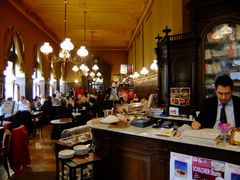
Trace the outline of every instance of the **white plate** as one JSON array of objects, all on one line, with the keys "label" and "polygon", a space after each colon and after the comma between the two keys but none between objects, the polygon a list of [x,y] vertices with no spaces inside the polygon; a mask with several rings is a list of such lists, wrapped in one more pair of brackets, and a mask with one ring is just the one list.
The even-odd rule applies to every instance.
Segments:
[{"label": "white plate", "polygon": [[73,112],[72,114],[74,117],[77,116],[81,115],[81,113],[77,113]]},{"label": "white plate", "polygon": [[61,124],[70,123],[72,121],[64,121],[60,119],[58,119],[50,121],[52,125],[53,124]]},{"label": "white plate", "polygon": [[59,158],[65,159],[72,158],[73,157],[75,153],[74,150],[66,149],[67,150],[63,150],[59,152]]},{"label": "white plate", "polygon": [[118,117],[113,115],[110,115],[106,117],[101,119],[100,120],[101,123],[105,123],[109,124],[119,122],[119,118]]}]

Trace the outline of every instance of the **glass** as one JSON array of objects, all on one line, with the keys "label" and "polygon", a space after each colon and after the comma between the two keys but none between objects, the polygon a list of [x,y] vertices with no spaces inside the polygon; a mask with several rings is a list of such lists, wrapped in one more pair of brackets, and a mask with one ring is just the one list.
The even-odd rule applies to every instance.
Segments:
[{"label": "glass", "polygon": [[205,90],[205,97],[207,98],[215,95],[215,79],[221,74],[227,74],[233,79],[234,83],[234,89],[233,94],[240,96],[240,82],[239,84],[240,76],[240,25],[233,23],[223,23],[225,24],[220,24],[214,27],[207,35],[205,39],[205,53],[204,51],[205,59],[204,63],[205,65],[205,74],[204,78]]},{"label": "glass", "polygon": [[103,109],[104,115],[104,117],[108,117],[106,116],[111,115],[113,114],[113,109],[105,109],[104,111]]}]

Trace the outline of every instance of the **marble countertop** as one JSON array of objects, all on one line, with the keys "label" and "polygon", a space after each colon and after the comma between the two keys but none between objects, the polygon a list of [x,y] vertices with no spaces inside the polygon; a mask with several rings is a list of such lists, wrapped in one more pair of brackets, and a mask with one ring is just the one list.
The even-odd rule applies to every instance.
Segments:
[{"label": "marble countertop", "polygon": [[157,135],[157,134],[159,130],[155,129],[150,126],[143,128],[133,127],[135,126],[130,125],[126,127],[122,128],[118,127],[115,127],[110,124],[100,122],[100,118],[96,118],[91,120],[87,122],[87,125],[91,128],[98,129],[115,132],[132,135],[149,138],[163,140],[187,144],[196,145],[213,148],[220,149],[237,152],[240,152],[240,146],[236,146],[228,144],[220,143],[217,144],[216,142],[205,141],[199,138],[200,139],[195,140],[187,138],[181,137],[177,137],[169,136],[171,137]]}]

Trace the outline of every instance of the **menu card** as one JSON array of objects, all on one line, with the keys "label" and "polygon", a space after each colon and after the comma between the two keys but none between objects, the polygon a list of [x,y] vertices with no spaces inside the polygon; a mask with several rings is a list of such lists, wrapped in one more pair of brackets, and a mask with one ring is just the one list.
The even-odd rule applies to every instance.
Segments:
[{"label": "menu card", "polygon": [[7,114],[12,114],[13,113],[14,103],[16,102],[12,101],[6,100],[3,105],[3,112]]},{"label": "menu card", "polygon": [[182,154],[173,152],[171,152],[170,165],[170,179],[173,180],[185,180],[192,179],[192,168],[191,170],[192,164],[192,156]]}]

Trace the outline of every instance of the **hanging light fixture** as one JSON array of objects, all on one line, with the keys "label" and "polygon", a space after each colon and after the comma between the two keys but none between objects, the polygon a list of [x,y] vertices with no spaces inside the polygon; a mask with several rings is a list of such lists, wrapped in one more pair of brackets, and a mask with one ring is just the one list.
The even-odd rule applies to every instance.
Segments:
[{"label": "hanging light fixture", "polygon": [[[80,46],[80,47],[77,52],[77,53],[80,57],[84,58],[88,55],[88,51],[84,45]],[[86,44],[86,13],[88,12],[84,11],[84,44]]]},{"label": "hanging light fixture", "polygon": [[71,52],[74,48],[74,46],[72,42],[71,43],[71,39],[66,37],[66,32],[67,14],[67,0],[64,0],[64,9],[65,7],[64,16],[64,34],[65,38],[61,44],[60,43],[60,48],[61,48],[59,53],[59,57],[57,57],[54,55],[53,54],[50,58],[49,55],[49,54],[53,52],[53,48],[51,46],[48,42],[44,42],[44,44],[40,47],[40,51],[44,54],[45,54],[46,58],[49,62],[54,63],[61,61],[66,62],[71,62],[77,64],[76,60],[75,58],[71,58]]},{"label": "hanging light fixture", "polygon": [[135,43],[135,71],[133,75],[133,78],[136,79],[139,77],[140,77],[140,75],[136,70],[136,64],[137,66],[136,59],[136,40]]},{"label": "hanging light fixture", "polygon": [[[95,72],[99,70],[99,68],[97,64],[96,65],[95,63],[92,68]],[[91,31],[92,35],[92,51],[93,49],[93,31]],[[93,53],[92,52],[92,60],[94,64],[94,57]]]},{"label": "hanging light fixture", "polygon": [[144,28],[142,23],[142,53],[143,67],[141,71],[139,72],[143,75],[147,75],[149,73],[148,69],[144,66]]}]

